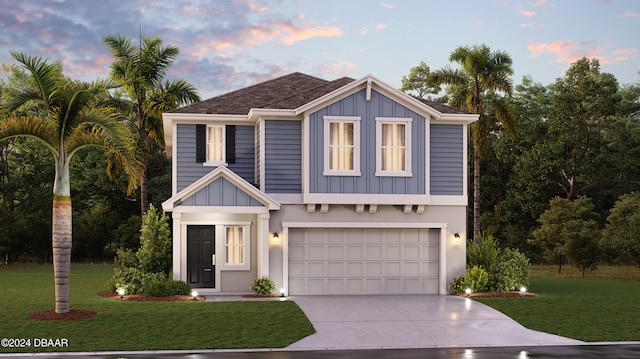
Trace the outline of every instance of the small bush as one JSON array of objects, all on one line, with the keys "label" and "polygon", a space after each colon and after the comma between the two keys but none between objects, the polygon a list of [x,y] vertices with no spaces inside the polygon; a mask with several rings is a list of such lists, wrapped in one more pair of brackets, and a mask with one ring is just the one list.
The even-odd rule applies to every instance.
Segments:
[{"label": "small bush", "polygon": [[511,249],[507,248],[503,252],[499,259],[489,270],[489,282],[488,286],[491,291],[496,291],[501,292],[505,291],[516,290],[523,286],[528,286],[530,277],[531,266],[527,257],[516,249]]},{"label": "small bush", "polygon": [[175,295],[189,295],[191,294],[191,290],[192,288],[186,282],[179,280],[172,280],[172,285]]},{"label": "small bush", "polygon": [[467,266],[470,267],[478,266],[483,268],[488,271],[491,266],[500,258],[501,250],[497,241],[493,239],[492,235],[483,234],[476,242],[475,244],[469,240],[467,247]]},{"label": "small bush", "polygon": [[276,288],[275,284],[272,280],[267,277],[258,278],[254,279],[251,289],[254,293],[261,295],[268,295],[272,293]]},{"label": "small bush", "polygon": [[144,285],[142,293],[149,296],[156,297],[167,297],[177,295],[191,295],[191,288],[186,282],[182,281],[163,278],[157,278],[153,278],[147,281]]},{"label": "small bush", "polygon": [[487,286],[489,278],[488,272],[484,269],[478,266],[475,266],[466,270],[465,281],[465,285],[470,288],[474,293],[479,292],[484,292]]},{"label": "small bush", "polygon": [[138,294],[143,292],[147,283],[156,280],[166,280],[166,276],[162,273],[147,273],[137,268],[116,268],[114,271],[114,277],[107,283],[112,291],[116,291],[120,288],[124,288],[127,294]]},{"label": "small bush", "polygon": [[116,265],[116,268],[124,269],[125,268],[139,268],[140,264],[138,259],[136,253],[129,249],[118,249],[114,261]]},{"label": "small bush", "polygon": [[466,283],[465,276],[458,276],[453,279],[449,286],[449,289],[451,293],[456,295],[465,293],[464,292],[467,287]]}]

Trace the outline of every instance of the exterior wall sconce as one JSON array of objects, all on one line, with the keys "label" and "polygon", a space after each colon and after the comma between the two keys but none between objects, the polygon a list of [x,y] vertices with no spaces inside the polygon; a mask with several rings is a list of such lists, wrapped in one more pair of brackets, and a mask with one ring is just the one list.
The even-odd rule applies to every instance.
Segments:
[{"label": "exterior wall sconce", "polygon": [[275,233],[274,231],[273,238],[274,243],[279,243],[279,235],[276,231]]},{"label": "exterior wall sconce", "polygon": [[454,235],[454,236],[456,239],[460,239],[460,236],[459,232],[456,232]]}]

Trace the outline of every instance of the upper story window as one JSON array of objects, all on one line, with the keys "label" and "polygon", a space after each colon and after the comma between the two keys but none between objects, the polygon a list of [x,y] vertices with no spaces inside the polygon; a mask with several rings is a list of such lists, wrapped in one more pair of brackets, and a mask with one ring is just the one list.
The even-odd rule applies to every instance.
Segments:
[{"label": "upper story window", "polygon": [[218,166],[235,162],[235,144],[236,126],[219,124],[211,125],[196,125],[196,162],[211,166]]},{"label": "upper story window", "polygon": [[360,117],[346,116],[324,116],[324,175],[333,175],[360,176]]},{"label": "upper story window", "polygon": [[207,125],[207,163],[218,164],[225,163],[225,136],[224,125]]},{"label": "upper story window", "polygon": [[412,118],[391,118],[379,117],[375,119],[376,123],[376,176],[411,176],[411,130]]}]

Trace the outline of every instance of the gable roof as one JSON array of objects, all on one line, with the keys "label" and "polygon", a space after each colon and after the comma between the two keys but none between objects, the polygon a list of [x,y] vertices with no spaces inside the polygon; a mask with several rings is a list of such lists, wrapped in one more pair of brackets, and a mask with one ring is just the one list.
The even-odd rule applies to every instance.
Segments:
[{"label": "gable roof", "polygon": [[269,210],[280,210],[280,204],[264,193],[246,181],[238,175],[224,166],[219,166],[204,176],[170,198],[162,203],[162,207],[165,212],[171,212],[184,201],[196,194],[201,190],[217,180],[222,178],[229,182],[243,192],[256,201],[260,203]]},{"label": "gable roof", "polygon": [[[227,93],[176,109],[170,113],[195,114],[231,115],[248,115],[252,109],[281,110],[296,110],[320,98],[349,85],[354,86],[371,78],[380,84],[381,81],[370,76],[366,76],[358,81],[348,77],[342,77],[332,81],[325,80],[299,72],[295,72],[290,74]],[[442,114],[452,115],[461,114],[470,114],[469,112],[442,104],[406,95]],[[390,90],[392,86],[385,85]],[[395,92],[400,92],[394,88]]]},{"label": "gable roof", "polygon": [[351,78],[343,77],[333,81],[329,81],[301,73],[296,72],[290,74],[217,96],[200,102],[176,109],[171,113],[208,114],[247,115],[251,109],[294,109],[308,102],[333,91],[353,81]]}]

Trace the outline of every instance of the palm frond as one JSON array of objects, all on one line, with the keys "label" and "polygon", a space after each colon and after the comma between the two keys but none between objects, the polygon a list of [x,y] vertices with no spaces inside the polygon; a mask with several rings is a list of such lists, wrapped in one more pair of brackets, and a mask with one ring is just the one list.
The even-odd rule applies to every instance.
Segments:
[{"label": "palm frond", "polygon": [[27,69],[31,74],[36,83],[37,88],[36,92],[40,94],[40,101],[42,101],[46,109],[49,111],[54,104],[51,103],[57,87],[57,83],[62,76],[61,66],[58,64],[50,64],[46,61],[36,56],[29,56],[23,53],[11,52],[11,55]]},{"label": "palm frond", "polygon": [[16,137],[27,137],[35,139],[44,144],[52,153],[56,158],[58,155],[58,138],[56,129],[53,122],[40,119],[37,116],[31,115],[20,117],[13,115],[11,115],[0,121],[0,140]]}]

